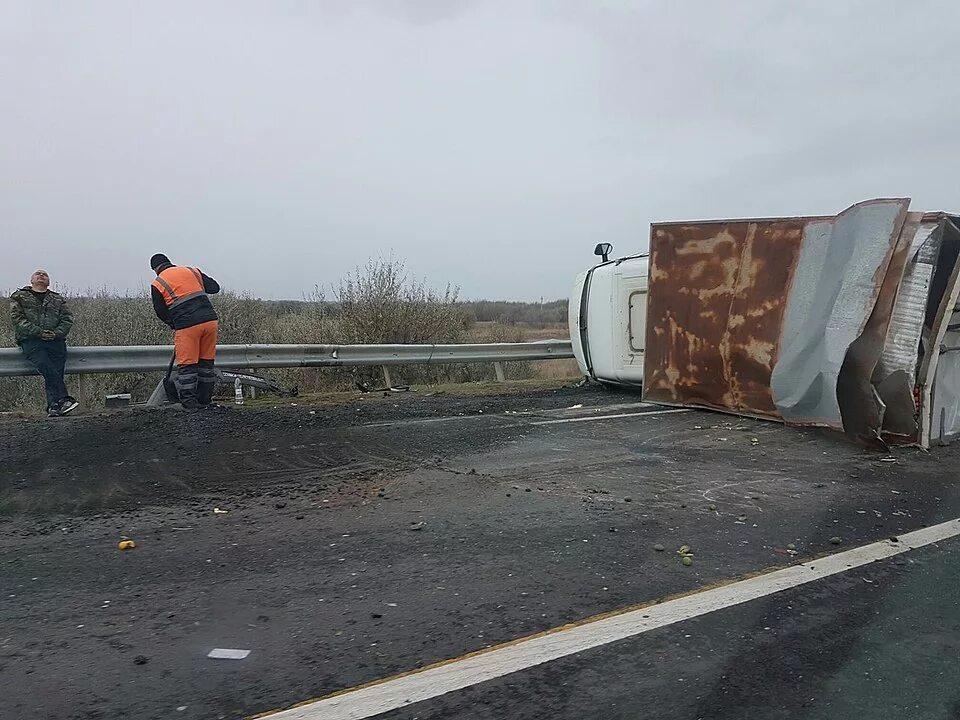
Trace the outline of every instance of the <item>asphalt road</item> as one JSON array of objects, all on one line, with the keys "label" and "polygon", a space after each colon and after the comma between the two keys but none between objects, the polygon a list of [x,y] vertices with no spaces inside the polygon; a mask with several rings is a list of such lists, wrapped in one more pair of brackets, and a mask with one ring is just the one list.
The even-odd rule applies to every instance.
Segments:
[{"label": "asphalt road", "polygon": [[[893,461],[828,434],[702,412],[665,412],[626,395],[594,389],[485,398],[392,397],[329,408],[292,406],[202,416],[140,411],[51,422],[0,421],[0,711],[3,718],[235,718],[284,707],[585,618],[960,517],[955,448],[898,451]],[[598,648],[397,711],[382,717],[463,718],[931,717],[957,718],[956,541],[872,565],[870,571],[845,574]],[[249,649],[244,660],[209,660],[212,648]],[[696,553],[693,566],[683,567],[675,550],[685,543]],[[122,536],[139,543],[131,552],[116,550]]]}]

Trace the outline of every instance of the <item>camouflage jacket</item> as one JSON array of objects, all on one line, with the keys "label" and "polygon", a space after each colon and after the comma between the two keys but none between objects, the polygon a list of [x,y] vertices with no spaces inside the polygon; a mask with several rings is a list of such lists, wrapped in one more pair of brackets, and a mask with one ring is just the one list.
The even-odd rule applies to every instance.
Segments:
[{"label": "camouflage jacket", "polygon": [[11,318],[15,333],[15,338],[18,345],[31,338],[39,338],[42,331],[47,330],[53,331],[58,339],[65,339],[73,324],[73,315],[64,298],[56,292],[48,291],[42,301],[37,299],[29,287],[25,287],[11,294],[10,300]]}]

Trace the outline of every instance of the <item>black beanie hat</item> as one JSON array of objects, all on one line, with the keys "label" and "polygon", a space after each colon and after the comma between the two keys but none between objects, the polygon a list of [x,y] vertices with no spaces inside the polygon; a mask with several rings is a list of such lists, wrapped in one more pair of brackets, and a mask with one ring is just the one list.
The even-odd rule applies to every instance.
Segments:
[{"label": "black beanie hat", "polygon": [[157,268],[162,266],[171,264],[169,258],[165,254],[159,253],[152,256],[150,260],[150,266],[155,272]]}]

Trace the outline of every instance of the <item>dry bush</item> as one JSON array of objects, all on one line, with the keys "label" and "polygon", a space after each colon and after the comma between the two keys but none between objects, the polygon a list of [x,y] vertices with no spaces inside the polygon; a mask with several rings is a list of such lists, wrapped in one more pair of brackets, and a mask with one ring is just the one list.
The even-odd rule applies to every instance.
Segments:
[{"label": "dry bush", "polygon": [[[333,288],[335,326],[339,333],[339,341],[344,344],[440,344],[462,342],[468,328],[468,318],[457,303],[458,289],[449,285],[442,291],[433,290],[424,282],[407,274],[403,261],[392,257],[370,259],[365,266],[350,273]],[[455,371],[450,366],[402,366],[392,369],[395,384],[433,383],[457,380],[450,375]],[[379,370],[371,368],[355,368],[354,375],[366,383],[377,386],[381,381]]]},{"label": "dry bush", "polygon": [[357,268],[333,288],[337,326],[344,344],[426,344],[459,342],[466,330],[466,317],[457,304],[458,289],[448,285],[442,293],[429,288],[424,281],[408,276],[403,261],[391,257],[371,259],[363,269]]}]

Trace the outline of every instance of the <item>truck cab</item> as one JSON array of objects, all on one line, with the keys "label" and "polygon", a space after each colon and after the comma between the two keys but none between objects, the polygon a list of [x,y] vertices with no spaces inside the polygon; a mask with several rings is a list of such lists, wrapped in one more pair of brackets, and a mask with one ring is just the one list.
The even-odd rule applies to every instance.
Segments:
[{"label": "truck cab", "polygon": [[594,253],[603,259],[600,263],[577,276],[570,299],[568,321],[573,349],[581,372],[599,382],[640,387],[643,381],[648,279],[648,258],[646,254],[625,257],[613,260],[608,259],[613,247],[607,243],[600,243]]}]

